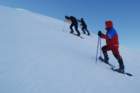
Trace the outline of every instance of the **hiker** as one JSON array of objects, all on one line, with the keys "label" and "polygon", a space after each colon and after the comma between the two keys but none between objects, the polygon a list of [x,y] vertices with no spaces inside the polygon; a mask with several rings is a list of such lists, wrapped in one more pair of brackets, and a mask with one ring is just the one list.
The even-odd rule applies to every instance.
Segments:
[{"label": "hiker", "polygon": [[87,25],[83,18],[79,19],[81,20],[77,20],[80,22],[81,29],[83,32],[83,34],[87,34],[89,37],[90,34],[87,28]]},{"label": "hiker", "polygon": [[[65,16],[65,19],[69,21],[70,21],[71,26],[70,24],[70,31],[71,29],[70,33],[75,35],[80,36],[80,33],[78,29],[78,24],[77,19],[73,16]],[[74,27],[76,32],[78,33],[76,34],[74,34],[74,32],[73,27]]]},{"label": "hiker", "polygon": [[105,30],[106,28],[106,34],[104,34],[100,31],[98,32],[98,36],[106,40],[106,45],[102,47],[102,51],[104,56],[104,62],[109,63],[109,58],[107,53],[108,51],[112,51],[112,52],[114,56],[117,60],[119,64],[119,68],[115,69],[116,71],[121,72],[123,73],[124,71],[124,65],[123,60],[119,52],[119,44],[118,35],[116,31],[113,26],[113,22],[110,20],[109,20],[105,22],[105,28],[106,26]]}]

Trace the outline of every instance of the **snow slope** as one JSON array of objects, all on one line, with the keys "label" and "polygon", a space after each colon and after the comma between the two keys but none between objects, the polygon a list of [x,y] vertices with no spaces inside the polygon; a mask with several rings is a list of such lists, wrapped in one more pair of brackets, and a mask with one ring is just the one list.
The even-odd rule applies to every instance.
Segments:
[{"label": "snow slope", "polygon": [[[109,67],[100,62],[96,63],[95,60],[96,50],[97,36],[93,34],[91,37],[83,36],[86,39],[81,39],[77,37],[70,34],[69,33],[68,25],[62,21],[49,17],[38,14],[22,9],[8,8],[9,7],[0,6],[0,93],[139,93],[140,91],[140,63],[139,55],[130,51],[125,48],[121,49],[122,55],[123,55],[127,71],[133,73],[135,77],[130,77],[110,71]],[[112,64],[117,65],[116,60],[110,55]]]}]

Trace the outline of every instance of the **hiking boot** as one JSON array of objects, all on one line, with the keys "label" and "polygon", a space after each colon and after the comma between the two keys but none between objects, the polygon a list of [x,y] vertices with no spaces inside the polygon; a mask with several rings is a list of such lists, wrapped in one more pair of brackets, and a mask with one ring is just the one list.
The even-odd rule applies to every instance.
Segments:
[{"label": "hiking boot", "polygon": [[103,59],[100,55],[99,59],[103,62],[107,64],[109,64],[108,59],[103,58],[105,59]]},{"label": "hiking boot", "polygon": [[80,36],[80,34],[75,34],[78,36]]},{"label": "hiking boot", "polygon": [[124,69],[118,68],[119,69],[115,69],[113,70],[121,73],[124,73]]}]

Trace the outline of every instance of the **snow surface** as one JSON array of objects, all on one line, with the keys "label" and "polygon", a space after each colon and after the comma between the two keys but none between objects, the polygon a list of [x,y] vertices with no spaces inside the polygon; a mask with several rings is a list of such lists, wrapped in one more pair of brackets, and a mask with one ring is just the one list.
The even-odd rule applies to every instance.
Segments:
[{"label": "snow surface", "polygon": [[[128,76],[116,73],[110,70],[108,66],[100,62],[95,63],[97,40],[97,36],[94,34],[90,37],[82,35],[85,39],[81,39],[73,35],[69,34],[68,24],[67,24],[62,21],[49,17],[38,14],[22,9],[9,8],[4,6],[0,6],[0,93],[140,93],[140,63],[139,54],[137,54],[132,51],[130,51],[126,48],[121,49],[121,53],[122,53],[127,71],[133,73],[135,77],[128,77]],[[115,65],[118,66],[117,62],[113,56],[110,56],[111,58],[110,62]]]}]

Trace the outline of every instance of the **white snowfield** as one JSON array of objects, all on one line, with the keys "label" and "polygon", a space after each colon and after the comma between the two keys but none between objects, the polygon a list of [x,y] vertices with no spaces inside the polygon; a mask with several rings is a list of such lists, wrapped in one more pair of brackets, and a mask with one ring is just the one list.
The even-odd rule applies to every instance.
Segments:
[{"label": "white snowfield", "polygon": [[[9,8],[4,6],[0,6],[0,93],[140,93],[140,62],[139,55],[132,51],[130,51],[125,48],[121,49],[121,53],[124,59],[126,71],[131,73],[135,76],[131,77],[111,71],[109,66],[104,64],[99,61],[96,64],[95,60],[96,56],[97,36],[93,33],[90,37],[83,35],[82,36],[86,39],[82,39],[76,36],[69,34],[69,30],[68,25],[62,21],[49,17],[38,14],[22,9]],[[117,61],[115,59],[111,54],[110,63],[111,63],[118,67]]]}]

